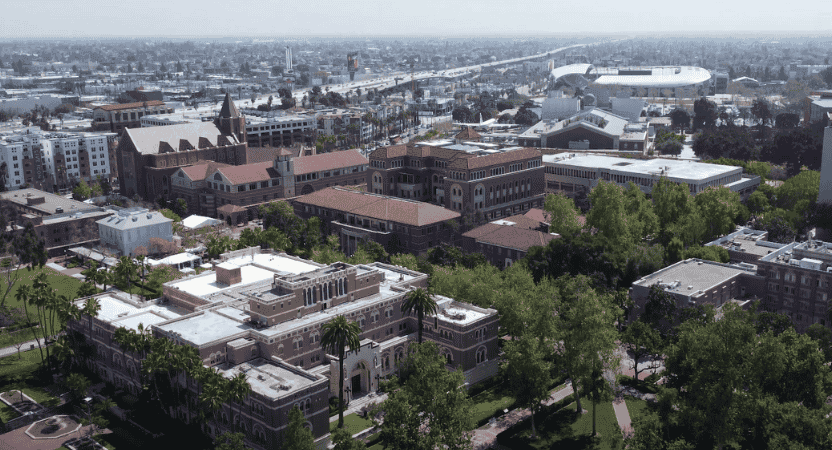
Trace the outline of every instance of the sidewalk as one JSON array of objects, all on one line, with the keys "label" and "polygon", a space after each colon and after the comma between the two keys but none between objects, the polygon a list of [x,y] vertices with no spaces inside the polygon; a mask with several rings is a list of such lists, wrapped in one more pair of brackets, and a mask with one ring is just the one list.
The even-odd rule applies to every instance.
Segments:
[{"label": "sidewalk", "polygon": [[613,401],[613,407],[618,424],[625,438],[633,435],[633,430],[630,415],[626,403],[623,398],[618,398]]},{"label": "sidewalk", "polygon": [[[10,347],[0,348],[0,358],[13,355],[16,355],[18,351],[16,346],[8,346]],[[24,342],[20,348],[21,352],[29,350],[33,348],[38,348],[38,341],[34,340]],[[45,341],[42,337],[40,340],[41,345],[45,345]]]},{"label": "sidewalk", "polygon": [[[493,423],[490,423],[473,431],[472,442],[475,450],[494,448],[500,448],[496,441],[498,434],[506,430],[515,424],[527,419],[531,414],[530,410],[525,408],[518,408],[511,411]],[[543,405],[549,406],[563,399],[574,392],[572,390],[571,382],[567,382],[565,386],[558,390],[553,392],[548,399],[542,402]]]},{"label": "sidewalk", "polygon": [[[374,392],[373,392],[352,400],[344,411],[344,416],[354,413],[358,413],[363,407],[371,403],[379,404],[387,399],[387,394]],[[339,417],[337,414],[329,418],[330,423],[337,422]]]}]

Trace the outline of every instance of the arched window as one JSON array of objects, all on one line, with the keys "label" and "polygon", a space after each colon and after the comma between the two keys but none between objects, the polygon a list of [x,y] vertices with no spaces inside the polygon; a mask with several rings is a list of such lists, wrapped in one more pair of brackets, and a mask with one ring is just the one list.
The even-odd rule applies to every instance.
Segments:
[{"label": "arched window", "polygon": [[481,347],[477,350],[476,355],[476,363],[479,364],[484,362],[487,361],[487,351],[485,347]]}]

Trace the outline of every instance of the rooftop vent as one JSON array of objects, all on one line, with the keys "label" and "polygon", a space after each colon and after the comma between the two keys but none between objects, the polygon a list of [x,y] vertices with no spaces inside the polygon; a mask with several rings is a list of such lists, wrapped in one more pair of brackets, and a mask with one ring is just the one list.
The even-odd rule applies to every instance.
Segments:
[{"label": "rooftop vent", "polygon": [[146,217],[148,218],[146,219],[150,219],[152,218],[152,214],[150,213],[148,213]]},{"label": "rooftop vent", "polygon": [[137,216],[133,216],[132,219],[133,222],[137,222],[138,218]]}]

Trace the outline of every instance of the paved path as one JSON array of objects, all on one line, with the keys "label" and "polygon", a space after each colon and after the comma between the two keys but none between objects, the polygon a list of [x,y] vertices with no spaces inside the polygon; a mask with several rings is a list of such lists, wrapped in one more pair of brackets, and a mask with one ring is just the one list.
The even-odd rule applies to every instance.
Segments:
[{"label": "paved path", "polygon": [[[355,399],[351,401],[344,412],[345,417],[350,414],[357,413],[365,406],[371,403],[379,404],[388,398],[386,393],[375,393],[370,393]],[[337,422],[339,417],[337,414],[330,418],[330,423]]]},{"label": "paved path", "polygon": [[[79,433],[77,431],[63,437],[52,439],[33,439],[24,432],[29,428],[26,426],[0,435],[0,450],[54,450],[62,446],[65,441],[78,437]],[[81,432],[84,436],[88,432],[89,426],[83,426]],[[107,434],[111,432],[105,429],[101,434]]]},{"label": "paved path", "polygon": [[[3,357],[17,354],[18,351],[16,346],[8,346],[10,347],[0,348],[0,358]],[[24,343],[20,348],[20,352],[26,351],[31,349],[31,345],[35,347],[33,348],[37,348],[37,341],[33,340]],[[40,341],[43,346],[44,343],[44,339],[41,337]]]},{"label": "paved path", "polygon": [[622,432],[625,437],[631,436],[633,432],[631,418],[626,403],[623,398],[619,398],[613,401],[613,407],[617,421]]},{"label": "paved path", "polygon": [[[475,450],[494,448],[503,448],[496,441],[497,435],[515,424],[527,419],[531,414],[530,410],[525,408],[518,408],[511,411],[494,422],[477,429],[473,433],[472,440]],[[565,386],[556,391],[553,391],[549,398],[541,403],[547,407],[563,399],[573,393],[571,382],[568,382]]]}]

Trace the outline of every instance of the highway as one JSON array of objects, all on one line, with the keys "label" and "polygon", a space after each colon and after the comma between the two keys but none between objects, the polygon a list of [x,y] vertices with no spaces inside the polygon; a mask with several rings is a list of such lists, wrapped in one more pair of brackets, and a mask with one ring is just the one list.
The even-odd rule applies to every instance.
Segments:
[{"label": "highway", "polygon": [[[430,71],[422,71],[414,73],[412,78],[408,72],[396,72],[373,79],[321,86],[322,90],[327,89],[342,94],[360,88],[364,91],[368,89],[386,89],[396,85],[395,78],[400,78],[400,83],[409,83],[413,78],[417,80],[440,76],[456,76],[482,70],[483,68],[508,64],[512,64],[544,57],[569,49],[587,46],[592,44],[577,44],[563,47],[546,52],[528,56],[463,67],[443,70],[434,72]],[[253,105],[249,99],[234,100],[237,107],[254,107],[266,103],[269,95],[274,96],[274,103],[279,104],[278,93],[260,95]],[[313,87],[305,87],[291,91],[299,104],[303,97],[308,95]],[[220,109],[221,102],[215,108]]]}]

